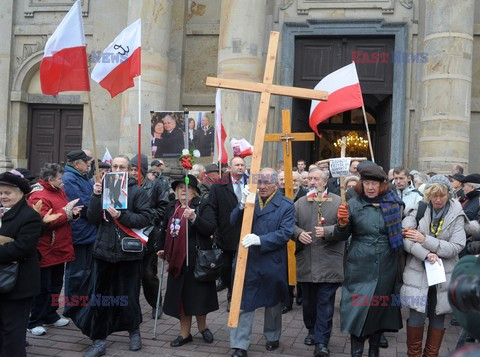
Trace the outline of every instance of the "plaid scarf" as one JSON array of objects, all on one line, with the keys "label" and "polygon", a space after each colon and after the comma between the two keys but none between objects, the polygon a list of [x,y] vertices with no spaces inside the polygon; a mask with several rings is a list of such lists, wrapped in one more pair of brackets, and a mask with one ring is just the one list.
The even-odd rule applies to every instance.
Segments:
[{"label": "plaid scarf", "polygon": [[258,199],[260,210],[264,210],[262,209],[272,200],[276,193],[276,191],[275,190],[264,202],[263,199],[259,196],[258,195],[259,201]]},{"label": "plaid scarf", "polygon": [[380,204],[381,211],[384,219],[387,232],[390,244],[393,249],[400,248],[403,246],[402,226],[401,222],[402,220],[401,214],[400,205],[403,205],[403,201],[392,191],[390,190],[384,194],[371,199],[365,196],[362,197],[368,202]]}]

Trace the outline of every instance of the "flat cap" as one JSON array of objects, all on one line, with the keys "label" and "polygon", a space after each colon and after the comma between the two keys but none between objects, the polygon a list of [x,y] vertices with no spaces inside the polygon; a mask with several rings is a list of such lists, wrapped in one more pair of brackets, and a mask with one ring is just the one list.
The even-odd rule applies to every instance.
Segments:
[{"label": "flat cap", "polygon": [[67,154],[67,158],[70,162],[78,160],[88,161],[92,159],[89,155],[88,157],[83,150],[75,150],[68,153]]},{"label": "flat cap", "polygon": [[387,174],[384,171],[381,167],[375,164],[367,164],[369,165],[365,165],[359,169],[357,166],[357,169],[363,181],[364,180],[371,180],[378,181],[382,182],[387,180],[388,178]]},{"label": "flat cap", "polygon": [[471,183],[480,184],[480,174],[476,173],[472,174],[471,174],[464,177],[463,180],[460,181],[463,183]]},{"label": "flat cap", "polygon": [[210,172],[218,172],[219,170],[218,166],[215,164],[210,164],[205,167],[205,172],[209,173]]},{"label": "flat cap", "polygon": [[156,166],[160,166],[161,163],[160,162],[158,159],[155,159],[151,161],[150,165],[151,167]]}]

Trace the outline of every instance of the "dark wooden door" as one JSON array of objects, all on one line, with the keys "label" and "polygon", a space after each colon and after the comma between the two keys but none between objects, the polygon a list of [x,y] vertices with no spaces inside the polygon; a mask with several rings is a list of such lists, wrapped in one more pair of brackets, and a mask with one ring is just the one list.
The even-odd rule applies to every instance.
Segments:
[{"label": "dark wooden door", "polygon": [[[383,135],[376,135],[377,126],[373,125],[370,129],[373,138],[375,138],[374,149],[381,151],[380,157],[382,162],[376,160],[379,164],[388,165],[388,159],[390,155],[391,100],[393,89],[393,66],[392,55],[394,47],[394,38],[390,36],[368,36],[364,37],[356,36],[333,36],[327,37],[308,36],[296,38],[295,45],[294,86],[312,88],[328,74],[350,63],[360,55],[360,61],[356,65],[366,109],[376,116],[377,125],[381,124]],[[311,131],[308,121],[309,117],[311,101],[298,99],[294,99],[292,107],[292,129],[297,132]],[[294,143],[293,150],[294,162],[300,158],[305,159],[308,163],[313,163],[320,158],[318,137],[315,143]],[[350,113],[345,113],[343,123],[326,123],[318,125],[319,132],[323,129],[332,130],[361,130],[360,127],[351,126]],[[380,102],[390,96],[390,101],[385,102],[389,107],[382,106],[382,114],[377,112]],[[382,123],[378,123],[378,119],[382,119]]]},{"label": "dark wooden door", "polygon": [[61,163],[65,162],[67,153],[72,150],[81,149],[82,139],[83,110],[81,106],[45,106],[35,105],[30,107],[29,114],[29,153],[28,155],[29,169],[37,176],[41,168],[45,163],[50,162]]}]

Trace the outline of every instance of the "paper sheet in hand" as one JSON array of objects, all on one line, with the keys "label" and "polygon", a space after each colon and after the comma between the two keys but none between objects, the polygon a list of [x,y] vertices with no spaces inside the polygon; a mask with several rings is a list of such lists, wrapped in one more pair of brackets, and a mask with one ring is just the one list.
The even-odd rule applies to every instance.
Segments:
[{"label": "paper sheet in hand", "polygon": [[446,282],[445,270],[444,269],[443,263],[441,259],[438,259],[438,261],[431,265],[429,261],[424,261],[428,284],[430,286],[445,282]]}]

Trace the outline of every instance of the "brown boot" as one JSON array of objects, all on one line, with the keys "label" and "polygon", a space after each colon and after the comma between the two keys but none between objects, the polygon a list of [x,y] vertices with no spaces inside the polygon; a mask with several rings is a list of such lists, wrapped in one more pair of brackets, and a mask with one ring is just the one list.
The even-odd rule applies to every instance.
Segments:
[{"label": "brown boot", "polygon": [[423,357],[438,357],[440,348],[442,341],[444,335],[445,329],[437,329],[429,326],[428,330],[426,343],[425,348],[423,352]]},{"label": "brown boot", "polygon": [[416,327],[410,326],[407,323],[407,353],[408,357],[422,357],[422,344],[423,340],[424,326],[420,326]]}]

